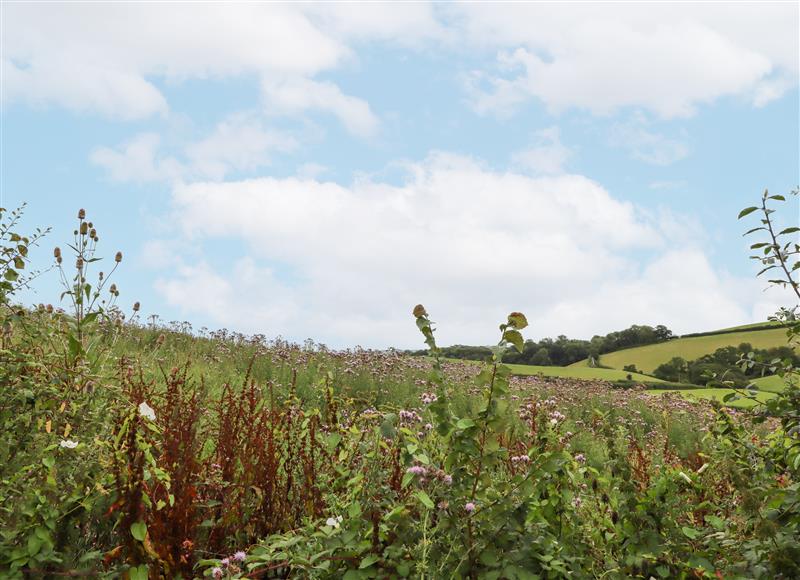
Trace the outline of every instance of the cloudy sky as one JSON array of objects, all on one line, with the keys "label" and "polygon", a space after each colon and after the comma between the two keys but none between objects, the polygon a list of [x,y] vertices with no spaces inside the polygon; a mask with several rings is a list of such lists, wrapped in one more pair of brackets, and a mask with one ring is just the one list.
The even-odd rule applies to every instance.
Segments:
[{"label": "cloudy sky", "polygon": [[[784,298],[757,282],[736,215],[765,189],[784,194],[800,183],[798,56],[800,52],[798,2],[748,3],[314,4],[2,3],[2,197],[6,208],[28,201],[27,226],[50,225],[55,229],[33,259],[46,267],[53,247],[68,242],[79,206],[96,222],[107,257],[120,248],[126,257],[118,278],[123,305],[141,300],[144,312],[170,319],[300,340],[310,337],[334,346],[411,347],[421,344],[410,311],[421,301],[439,324],[440,343],[491,343],[506,312],[521,309],[532,323],[528,336],[592,336],[638,323],[665,324],[681,334],[761,320]],[[57,277],[49,272],[26,301],[58,303]],[[800,220],[796,199],[786,208],[785,221]]]}]

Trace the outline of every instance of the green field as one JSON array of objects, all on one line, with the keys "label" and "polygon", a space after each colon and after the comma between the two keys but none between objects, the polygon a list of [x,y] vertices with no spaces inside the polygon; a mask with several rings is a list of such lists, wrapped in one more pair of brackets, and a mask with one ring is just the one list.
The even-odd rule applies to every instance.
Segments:
[{"label": "green field", "polygon": [[[655,395],[659,395],[665,393],[677,393],[688,399],[700,399],[717,400],[721,402],[724,396],[735,391],[731,389],[717,388],[703,388],[700,389],[655,390],[651,392]],[[741,399],[727,403],[727,404],[733,407],[744,408],[751,408],[757,405],[754,401],[747,399]],[[763,402],[775,396],[775,393],[763,391],[756,394],[756,400]]]},{"label": "green field", "polygon": [[761,391],[777,393],[784,390],[786,385],[782,378],[776,375],[771,375],[753,380],[752,383]]},{"label": "green field", "polygon": [[[611,382],[625,380],[630,376],[631,380],[652,383],[664,383],[662,380],[638,373],[630,373],[621,370],[574,366],[565,367],[551,366],[541,366],[518,364],[508,364],[513,374],[521,376],[532,376],[541,375],[549,377],[568,378],[587,380],[603,380]],[[455,359],[446,359],[451,362],[462,362],[470,364],[482,364],[478,361]]]},{"label": "green field", "polygon": [[[622,369],[625,365],[634,364],[641,372],[650,373],[661,364],[668,361],[674,357],[681,357],[687,360],[693,360],[707,354],[713,353],[716,349],[727,346],[737,346],[742,343],[749,343],[755,348],[770,348],[786,345],[786,329],[775,329],[737,332],[706,336],[675,339],[665,342],[607,353],[600,357],[600,364],[616,369]],[[589,361],[583,360],[572,364],[569,368],[587,367]]]},{"label": "green field", "polygon": [[537,375],[541,374],[545,376],[565,378],[572,378],[590,380],[604,380],[612,382],[622,380],[626,380],[630,374],[631,380],[653,382],[655,383],[664,382],[659,379],[637,373],[631,373],[615,369],[610,369],[583,367],[571,367],[539,366],[515,364],[508,364],[514,374],[526,376]]}]

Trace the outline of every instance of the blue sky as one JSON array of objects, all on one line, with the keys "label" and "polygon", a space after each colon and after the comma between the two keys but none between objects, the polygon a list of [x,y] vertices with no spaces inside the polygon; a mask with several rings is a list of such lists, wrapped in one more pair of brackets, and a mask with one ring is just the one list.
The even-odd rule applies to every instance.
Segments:
[{"label": "blue sky", "polygon": [[[123,305],[140,300],[147,315],[300,340],[309,337],[337,346],[416,346],[410,308],[422,301],[439,323],[443,343],[489,343],[497,322],[511,309],[528,313],[533,338],[563,333],[584,338],[637,323],[666,324],[680,333],[761,320],[786,298],[756,282],[736,214],[765,189],[785,194],[799,183],[798,4],[758,3],[432,4],[125,4],[3,4],[2,32],[3,205],[28,203],[25,224],[55,229],[33,260],[46,268],[53,246],[67,243],[78,207],[84,207],[98,226],[107,257],[120,248],[127,256],[117,278]],[[57,279],[48,272],[25,300],[57,303]],[[782,214],[788,223],[800,220],[795,198]]]}]

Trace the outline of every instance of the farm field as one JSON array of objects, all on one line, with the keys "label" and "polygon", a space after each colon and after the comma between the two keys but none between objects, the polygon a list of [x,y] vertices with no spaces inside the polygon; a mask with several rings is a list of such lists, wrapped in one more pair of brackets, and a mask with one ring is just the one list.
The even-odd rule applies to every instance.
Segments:
[{"label": "farm field", "polygon": [[[655,396],[657,396],[662,393],[674,393],[690,400],[714,400],[719,402],[723,402],[723,397],[730,393],[736,392],[731,389],[719,388],[701,388],[697,389],[683,389],[648,391]],[[754,408],[758,403],[748,399],[740,399],[724,403],[732,407],[739,408]],[[763,391],[756,394],[757,401],[764,402],[776,396],[771,392]]]},{"label": "farm field", "polygon": [[[750,343],[752,347],[762,349],[786,345],[786,330],[781,328],[755,331],[746,331],[676,339],[665,342],[612,352],[600,356],[600,363],[604,366],[619,369],[630,364],[635,364],[637,369],[646,373],[650,373],[661,364],[667,362],[674,357],[681,357],[687,360],[692,360],[707,354],[713,353],[716,349],[727,346],[737,346],[742,343]],[[584,360],[573,363],[570,367],[588,366],[588,361]]]},{"label": "farm field", "polygon": [[[571,378],[589,380],[602,380],[611,382],[625,380],[630,376],[631,380],[654,383],[664,383],[662,380],[638,373],[629,373],[621,370],[571,366],[565,367],[516,364],[507,364],[513,374],[523,376],[533,376],[540,375],[548,377]],[[457,359],[447,359],[451,362],[463,362],[469,364],[481,364],[477,361],[457,361]]]}]

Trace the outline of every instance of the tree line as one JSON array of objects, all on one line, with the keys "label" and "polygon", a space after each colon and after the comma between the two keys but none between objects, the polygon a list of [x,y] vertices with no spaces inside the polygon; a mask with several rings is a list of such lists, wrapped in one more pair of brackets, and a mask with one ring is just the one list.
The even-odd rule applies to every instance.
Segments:
[{"label": "tree line", "polygon": [[[631,327],[602,336],[596,335],[589,340],[581,339],[571,339],[564,335],[560,335],[556,338],[544,338],[538,341],[527,339],[521,352],[511,349],[505,352],[503,359],[505,363],[523,364],[543,366],[565,366],[588,358],[591,365],[600,366],[598,362],[600,355],[618,350],[667,341],[676,336],[664,324],[653,327],[646,325],[632,325]],[[454,345],[441,348],[444,357],[468,360],[484,360],[491,355],[491,348],[484,346]],[[415,351],[411,354],[422,355],[427,351]]]}]

